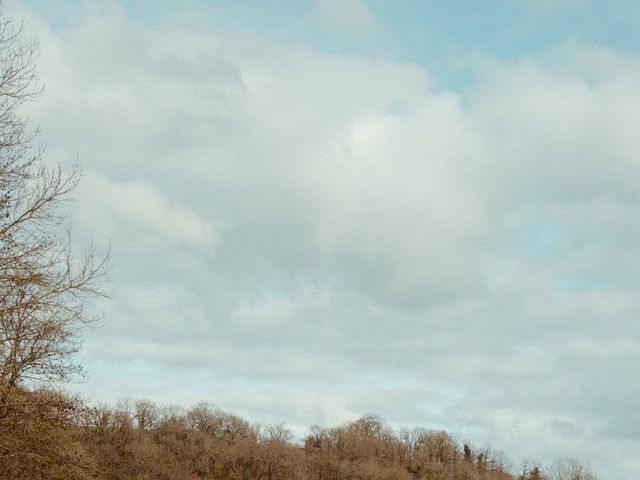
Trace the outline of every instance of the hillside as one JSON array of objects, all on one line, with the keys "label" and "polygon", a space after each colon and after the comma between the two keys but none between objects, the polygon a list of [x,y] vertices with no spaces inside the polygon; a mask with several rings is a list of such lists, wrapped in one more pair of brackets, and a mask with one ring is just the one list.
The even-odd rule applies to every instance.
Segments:
[{"label": "hillside", "polygon": [[303,441],[296,441],[283,425],[253,425],[238,416],[222,411],[204,402],[186,410],[173,405],[159,407],[147,400],[122,402],[116,407],[88,407],[81,400],[53,391],[32,391],[4,388],[0,427],[0,479],[40,479],[197,480],[452,480],[594,480],[598,477],[577,460],[563,459],[546,468],[532,462],[514,466],[505,453],[488,447],[480,448],[462,442],[449,432],[420,429],[395,431],[377,416],[366,416],[333,428],[313,427]]}]

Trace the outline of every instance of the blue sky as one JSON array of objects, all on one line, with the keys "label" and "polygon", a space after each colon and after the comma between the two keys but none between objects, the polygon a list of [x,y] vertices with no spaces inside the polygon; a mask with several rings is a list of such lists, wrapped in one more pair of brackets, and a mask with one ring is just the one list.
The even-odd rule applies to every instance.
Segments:
[{"label": "blue sky", "polygon": [[[575,41],[589,46],[606,47],[637,53],[640,43],[636,23],[640,13],[640,6],[632,0],[614,0],[605,3],[595,0],[487,0],[480,9],[475,1],[419,1],[403,0],[392,2],[382,0],[366,2],[366,7],[376,25],[376,34],[365,38],[356,30],[325,35],[322,31],[327,25],[316,25],[310,29],[301,29],[299,20],[307,15],[321,2],[294,0],[247,1],[243,2],[190,0],[181,3],[180,9],[168,1],[129,0],[111,4],[122,6],[131,20],[151,24],[169,24],[183,18],[199,18],[197,25],[204,28],[254,30],[285,40],[308,43],[321,50],[391,56],[397,59],[428,65],[451,49],[466,55],[473,51],[510,60],[532,54],[566,41]],[[39,0],[25,0],[23,4],[42,14],[44,19],[57,28],[68,26],[87,9],[91,9],[92,2],[69,0],[52,3]]]},{"label": "blue sky", "polygon": [[[636,26],[640,13],[640,5],[631,0],[615,0],[608,2],[592,0],[492,0],[484,2],[479,9],[475,1],[368,1],[366,7],[372,23],[366,27],[353,24],[354,18],[325,18],[317,23],[304,21],[321,3],[313,0],[230,1],[187,0],[178,9],[172,1],[133,1],[111,2],[111,8],[122,8],[131,21],[156,26],[188,25],[192,29],[256,32],[273,40],[306,44],[321,51],[386,57],[401,61],[418,63],[426,67],[443,88],[463,89],[472,85],[475,72],[472,66],[477,56],[489,56],[512,61],[567,42],[598,48],[604,47],[632,53],[638,53],[640,40]],[[95,3],[63,0],[54,4],[37,0],[30,0],[23,3],[41,13],[54,29],[62,30],[77,23],[83,11],[95,9]],[[341,2],[328,1],[332,9]]]},{"label": "blue sky", "polygon": [[336,0],[261,2],[157,2],[153,1],[5,1],[6,14],[24,19],[27,31],[40,40],[39,68],[47,93],[27,110],[41,129],[48,163],[67,166],[79,158],[85,172],[72,213],[77,243],[90,239],[113,248],[113,299],[91,306],[105,317],[100,327],[86,333],[82,358],[87,364],[88,378],[70,388],[106,402],[127,396],[188,405],[204,399],[256,421],[285,421],[298,436],[312,424],[335,425],[367,413],[378,413],[396,427],[420,426],[449,430],[478,445],[488,442],[510,454],[516,464],[527,457],[548,464],[560,456],[582,456],[610,480],[639,479],[640,418],[637,413],[640,316],[640,187],[640,57],[637,27],[640,5],[631,1],[522,0],[481,2]]}]

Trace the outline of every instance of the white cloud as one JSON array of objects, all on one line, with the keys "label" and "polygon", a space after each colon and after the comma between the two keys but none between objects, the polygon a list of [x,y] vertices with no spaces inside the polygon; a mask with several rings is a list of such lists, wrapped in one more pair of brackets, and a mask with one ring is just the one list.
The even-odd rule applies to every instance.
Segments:
[{"label": "white cloud", "polygon": [[213,251],[218,243],[221,229],[218,225],[202,218],[198,213],[171,200],[149,181],[113,181],[96,174],[89,173],[83,177],[78,195],[77,218],[83,228],[99,236],[102,240],[112,238],[118,242],[130,241],[146,248],[158,244],[181,244],[206,251]]}]

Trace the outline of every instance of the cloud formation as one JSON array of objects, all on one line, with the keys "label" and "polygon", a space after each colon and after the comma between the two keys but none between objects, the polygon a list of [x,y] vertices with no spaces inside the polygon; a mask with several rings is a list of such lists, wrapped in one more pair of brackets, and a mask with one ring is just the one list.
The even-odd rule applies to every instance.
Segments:
[{"label": "cloud formation", "polygon": [[204,220],[198,213],[170,200],[152,184],[145,181],[130,181],[118,182],[109,180],[96,174],[89,173],[83,177],[81,188],[78,192],[78,220],[88,231],[102,239],[109,238],[117,242],[128,242],[141,248],[150,248],[160,243],[176,244],[211,252],[215,249],[219,235],[219,230],[214,223]]},{"label": "cloud formation", "polygon": [[[635,131],[640,110],[640,59],[630,54],[569,43],[516,61],[483,58],[477,62],[478,83],[461,93],[437,87],[425,67],[386,59],[324,53],[304,46],[218,32],[200,33],[177,27],[162,31],[136,24],[118,9],[88,13],[82,22],[57,32],[33,16],[29,19],[42,43],[41,75],[47,81],[47,95],[30,109],[33,119],[41,123],[50,161],[66,163],[77,154],[88,173],[78,194],[75,224],[84,234],[113,239],[116,299],[105,308],[104,326],[88,336],[86,352],[93,370],[83,389],[98,396],[136,395],[180,401],[205,398],[255,419],[284,419],[297,428],[314,423],[333,424],[371,411],[401,426],[417,425],[454,430],[478,444],[486,441],[519,455],[549,461],[560,454],[592,458],[595,466],[622,480],[640,470],[634,455],[638,445],[636,403],[640,388],[632,380],[640,357],[639,290],[640,139]],[[367,17],[354,1],[355,15]]]}]

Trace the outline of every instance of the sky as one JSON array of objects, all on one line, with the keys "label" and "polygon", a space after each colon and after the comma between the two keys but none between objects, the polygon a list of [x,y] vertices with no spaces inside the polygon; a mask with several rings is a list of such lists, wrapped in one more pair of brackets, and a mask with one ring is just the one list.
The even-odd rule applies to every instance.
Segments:
[{"label": "sky", "polygon": [[189,406],[203,399],[256,422],[284,421],[300,437],[312,425],[334,426],[366,414],[378,414],[396,428],[419,426],[452,432],[461,440],[505,450],[516,465],[525,458],[548,464],[562,455],[585,459],[608,480],[640,479],[640,384],[637,380],[640,362],[640,91],[640,3],[629,0],[424,0],[197,1],[4,0],[4,13],[25,22],[26,33],[40,41],[39,71],[46,93],[25,108],[33,124],[41,126],[46,162],[68,168],[78,160],[84,172],[72,210],[74,240],[81,246],[91,239],[103,250],[111,243],[113,298],[89,305],[103,320],[84,334],[80,358],[87,366],[87,378],[67,387],[101,402],[136,397]]}]

